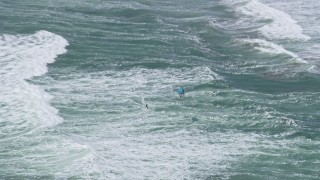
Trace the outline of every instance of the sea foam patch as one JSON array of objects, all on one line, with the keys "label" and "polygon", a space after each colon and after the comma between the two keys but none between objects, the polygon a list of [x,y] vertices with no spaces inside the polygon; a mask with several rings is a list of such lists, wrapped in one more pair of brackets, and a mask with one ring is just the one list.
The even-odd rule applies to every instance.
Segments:
[{"label": "sea foam patch", "polygon": [[[58,55],[65,53],[68,42],[62,37],[47,31],[39,31],[31,35],[0,35],[0,71],[1,77],[0,82],[1,86],[0,91],[0,152],[4,152],[10,149],[7,154],[0,156],[3,165],[0,169],[0,174],[4,177],[11,177],[13,173],[18,176],[28,177],[39,176],[39,174],[53,175],[57,178],[79,175],[81,171],[83,176],[90,176],[89,172],[98,171],[93,162],[94,156],[91,149],[86,144],[77,143],[59,134],[60,135],[37,129],[44,127],[50,127],[62,122],[63,119],[58,115],[58,110],[50,105],[51,95],[38,86],[25,81],[35,76],[40,76],[47,72],[47,67],[48,63],[53,63]],[[18,156],[17,154],[23,154]]]},{"label": "sea foam patch", "polygon": [[39,31],[31,35],[1,35],[0,38],[0,71],[1,77],[0,82],[2,86],[0,90],[0,100],[4,105],[1,109],[1,114],[2,118],[13,123],[25,124],[27,128],[29,125],[46,126],[51,126],[56,124],[62,122],[62,118],[57,115],[57,111],[55,108],[51,107],[49,103],[51,96],[39,87],[26,82],[27,79],[30,79],[35,76],[40,76],[47,72],[47,64],[53,62],[57,56],[66,52],[65,48],[69,43],[62,37],[47,31]]},{"label": "sea foam patch", "polygon": [[247,45],[251,46],[252,48],[260,51],[265,53],[272,54],[285,54],[291,57],[295,62],[304,63],[308,63],[302,59],[296,54],[286,49],[282,46],[265,40],[259,39],[242,39],[244,40],[240,40],[240,44]]},{"label": "sea foam patch", "polygon": [[246,15],[251,16],[257,21],[261,21],[262,20],[266,21],[270,21],[260,28],[261,33],[267,38],[272,39],[292,39],[307,40],[311,38],[308,36],[303,34],[303,28],[299,25],[297,23],[290,15],[284,12],[269,6],[256,0],[251,0],[241,6],[238,6],[237,10],[242,13]]},{"label": "sea foam patch", "polygon": [[288,14],[282,11],[275,8],[269,6],[257,0],[227,0],[222,2],[224,4],[233,8],[234,8],[235,12],[248,17],[238,20],[243,24],[249,27],[256,23],[258,24],[262,23],[262,27],[259,24],[258,29],[264,37],[271,40],[278,39],[285,39],[308,40],[311,38],[303,33],[303,28]]}]

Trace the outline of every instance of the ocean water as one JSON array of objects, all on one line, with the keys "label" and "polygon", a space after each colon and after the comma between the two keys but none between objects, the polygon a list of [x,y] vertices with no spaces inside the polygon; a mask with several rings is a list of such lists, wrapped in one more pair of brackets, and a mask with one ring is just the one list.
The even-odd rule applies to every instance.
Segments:
[{"label": "ocean water", "polygon": [[[320,179],[320,173],[320,75],[320,1],[314,0],[286,1],[282,0],[164,0],[160,1],[144,0],[68,0],[22,0],[16,1],[0,0],[0,179],[196,179],[244,179]],[[186,88],[186,96],[180,99],[175,90],[180,85]]]}]

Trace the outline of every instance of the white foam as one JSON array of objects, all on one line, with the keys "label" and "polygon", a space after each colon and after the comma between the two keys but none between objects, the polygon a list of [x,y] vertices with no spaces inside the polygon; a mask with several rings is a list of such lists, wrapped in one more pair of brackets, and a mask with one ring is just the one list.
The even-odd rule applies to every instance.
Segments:
[{"label": "white foam", "polygon": [[[186,99],[182,101],[168,99],[174,96],[168,92],[172,90],[172,84],[182,84],[188,87],[218,79],[208,67],[149,69],[140,67],[118,71],[113,70],[109,71],[73,74],[63,81],[59,80],[54,84],[57,96],[65,106],[70,107],[68,103],[90,104],[90,111],[97,115],[92,118],[92,123],[98,122],[96,126],[87,127],[86,130],[78,130],[83,132],[82,136],[86,143],[95,150],[96,154],[95,164],[100,168],[105,178],[110,179],[129,179],[133,177],[140,179],[205,179],[214,174],[227,178],[230,173],[230,169],[240,162],[244,164],[254,156],[268,153],[268,150],[277,151],[280,147],[295,147],[286,144],[282,139],[276,142],[270,137],[253,133],[246,133],[230,130],[237,126],[273,125],[274,120],[278,118],[268,106],[261,105],[261,98],[255,98],[261,95],[256,92],[226,89],[221,91],[223,95],[198,96],[200,92],[188,92]],[[233,107],[228,110],[225,104],[219,106],[217,102],[227,102],[234,104],[245,102],[252,104],[252,111],[243,111],[243,107]],[[200,103],[208,107],[208,114],[190,105]],[[83,122],[88,123],[88,117],[76,116],[75,123]],[[144,111],[137,108],[144,108],[145,102],[150,105],[148,110]],[[190,125],[190,120],[193,116],[200,120]],[[223,132],[218,131],[220,124],[231,129],[223,128]],[[167,108],[163,112],[151,109]],[[115,114],[110,113],[102,114],[107,111],[120,112]],[[175,110],[169,111],[174,106],[180,106]],[[78,93],[73,93],[73,89],[77,89]],[[134,104],[141,100],[142,104]],[[266,104],[274,104],[271,100]],[[178,108],[185,108],[181,112]],[[71,125],[71,129],[78,128]],[[100,104],[92,107],[91,104]],[[211,129],[210,125],[217,127]],[[161,98],[156,97],[159,93]],[[191,99],[196,96],[195,100]]]},{"label": "white foam", "polygon": [[[211,134],[206,132],[180,130],[175,132],[159,132],[136,136],[122,137],[107,140],[103,139],[92,141],[93,146],[97,148],[100,153],[101,160],[97,161],[103,168],[109,179],[129,179],[132,177],[139,179],[182,179],[204,179],[213,174],[220,175],[234,163],[237,158],[245,156],[251,153],[250,150],[254,145],[258,138],[251,136],[235,132],[225,132],[227,133],[216,132]],[[204,136],[205,132],[209,135]]]},{"label": "white foam", "polygon": [[[89,173],[100,171],[93,163],[94,156],[90,147],[82,144],[75,143],[55,134],[49,134],[38,128],[50,127],[62,122],[63,119],[58,115],[58,111],[50,105],[51,96],[38,86],[25,81],[35,76],[40,76],[47,72],[47,64],[54,62],[56,57],[60,54],[65,53],[68,42],[62,37],[47,31],[40,31],[30,35],[4,35],[0,36],[0,71],[1,77],[0,82],[1,86],[0,91],[0,123],[5,126],[0,126],[0,136],[1,150],[9,148],[8,157],[4,159],[3,164],[5,164],[4,169],[0,172],[13,173],[17,173],[17,175],[34,176],[41,174],[53,174],[57,178],[68,177],[74,175],[79,175],[79,172],[83,172],[83,176],[90,176]],[[23,154],[23,156],[16,156],[17,152]],[[15,163],[12,166],[12,162],[19,162],[19,165]],[[11,148],[16,146],[20,148]]]},{"label": "white foam", "polygon": [[252,46],[255,49],[265,53],[276,54],[288,54],[286,55],[293,57],[291,58],[297,62],[304,63],[308,63],[302,59],[296,54],[290,51],[286,50],[283,46],[275,44],[271,42],[265,40],[259,39],[244,39],[239,41],[241,42],[239,43],[244,43],[244,44]]},{"label": "white foam", "polygon": [[[158,69],[135,68],[125,71],[118,71],[103,72],[113,77],[111,78],[100,79],[105,76],[96,72],[93,74],[80,75],[71,79],[72,82],[66,81],[57,82],[59,87],[54,87],[60,89],[59,91],[72,94],[77,101],[81,99],[87,100],[91,100],[92,96],[88,99],[83,99],[87,96],[82,94],[80,98],[75,94],[65,91],[71,91],[76,89],[82,92],[88,92],[88,96],[91,92],[95,92],[97,87],[105,92],[105,95],[112,92],[115,94],[108,94],[113,98],[131,96],[135,96],[144,97],[150,95],[155,95],[159,94],[163,95],[163,93],[168,94],[168,92],[173,91],[179,85],[186,86],[187,89],[202,83],[207,83],[214,80],[222,80],[223,78],[211,70],[209,67],[204,66],[202,67],[184,68],[178,69],[174,68]],[[85,82],[89,84],[85,86],[81,85]],[[68,84],[68,89],[64,88]],[[127,98],[122,100],[128,100]]]},{"label": "white foam", "polygon": [[2,118],[13,123],[20,123],[25,124],[26,127],[32,124],[38,126],[51,126],[56,124],[62,122],[62,118],[57,115],[57,110],[49,105],[49,103],[51,96],[40,88],[25,81],[25,80],[33,77],[42,75],[47,72],[47,64],[53,62],[58,55],[66,52],[65,47],[69,44],[66,40],[60,36],[54,34],[47,31],[39,31],[32,35],[4,35],[0,36],[0,49],[1,53],[0,66],[0,72],[1,76],[0,83],[2,86],[0,89],[0,102],[4,103],[4,107],[1,109],[2,115],[1,113]]},{"label": "white foam", "polygon": [[[53,62],[58,55],[66,52],[67,41],[60,36],[54,34],[46,31],[40,31],[32,35],[4,35],[0,37],[0,48],[2,53],[0,55],[0,72],[1,76],[0,83],[2,86],[0,89],[0,117],[1,115],[0,123],[5,125],[0,128],[0,140],[3,149],[7,149],[9,146],[13,147],[19,144],[19,148],[10,149],[8,156],[3,162],[5,164],[4,169],[0,172],[13,173],[25,176],[37,176],[41,174],[53,175],[57,178],[63,178],[78,175],[92,179],[92,173],[99,174],[99,169],[94,163],[94,154],[89,146],[69,141],[61,136],[57,136],[54,134],[48,134],[43,131],[36,129],[43,127],[49,127],[61,122],[63,119],[57,115],[58,111],[49,104],[51,96],[38,86],[29,83],[25,80],[37,76],[42,75],[47,72],[47,64]],[[16,156],[17,152],[23,154],[23,156]],[[19,166],[11,162],[19,162]]]},{"label": "white foam", "polygon": [[268,20],[272,21],[267,23],[262,27],[260,29],[261,33],[268,39],[290,39],[307,40],[311,38],[308,36],[303,34],[303,28],[299,25],[297,23],[291,16],[284,12],[269,6],[257,0],[243,1],[240,4],[238,1],[230,0],[232,1],[227,1],[228,5],[235,6],[238,12],[249,16],[255,19],[253,20],[255,21]]},{"label": "white foam", "polygon": [[316,74],[320,74],[320,68],[319,67],[315,65],[311,65],[307,70],[308,72]]}]

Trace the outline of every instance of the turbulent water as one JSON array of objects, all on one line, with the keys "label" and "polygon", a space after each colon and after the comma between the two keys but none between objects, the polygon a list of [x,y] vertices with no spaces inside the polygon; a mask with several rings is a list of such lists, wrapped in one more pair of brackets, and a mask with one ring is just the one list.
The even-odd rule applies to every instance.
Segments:
[{"label": "turbulent water", "polygon": [[[283,0],[131,0],[114,1],[110,0],[18,0],[0,0],[0,179],[203,179],[320,179],[320,109],[320,2],[316,0],[287,1]],[[181,85],[187,90],[184,98],[179,98],[175,88]]]}]

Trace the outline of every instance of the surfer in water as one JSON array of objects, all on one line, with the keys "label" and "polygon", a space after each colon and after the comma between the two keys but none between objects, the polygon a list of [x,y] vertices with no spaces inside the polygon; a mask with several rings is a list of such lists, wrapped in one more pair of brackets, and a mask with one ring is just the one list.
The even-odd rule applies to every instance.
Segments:
[{"label": "surfer in water", "polygon": [[184,96],[185,92],[184,88],[181,86],[178,88],[178,93],[181,99],[182,96]]}]

